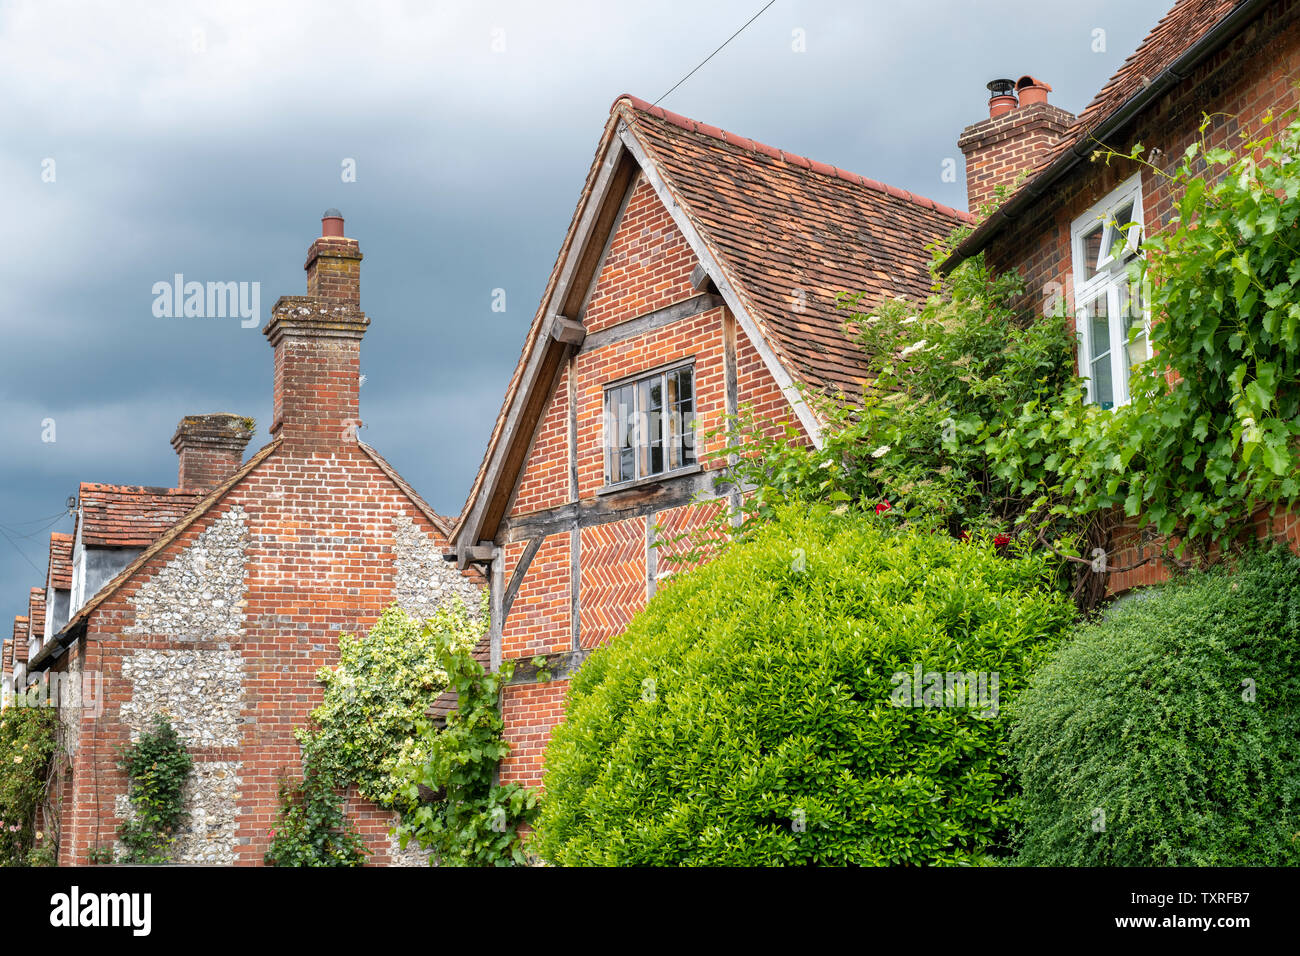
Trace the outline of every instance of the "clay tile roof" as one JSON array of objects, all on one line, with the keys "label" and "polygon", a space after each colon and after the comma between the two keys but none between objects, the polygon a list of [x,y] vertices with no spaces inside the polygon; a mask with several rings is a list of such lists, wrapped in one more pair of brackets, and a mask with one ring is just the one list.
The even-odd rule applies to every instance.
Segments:
[{"label": "clay tile roof", "polygon": [[83,545],[98,547],[147,547],[184,516],[203,498],[203,493],[195,490],[109,485],[84,482],[80,485],[81,533]]},{"label": "clay tile roof", "polygon": [[1058,142],[1041,157],[1021,187],[1021,191],[1066,151],[1087,138],[1088,134],[1109,117],[1205,36],[1210,29],[1239,4],[1242,0],[1178,0],[1096,95]]},{"label": "clay tile roof", "polygon": [[15,616],[14,620],[12,640],[16,644],[20,641],[25,641],[27,637],[29,618],[26,616]]},{"label": "clay tile roof", "polygon": [[[1237,5],[1240,0],[1180,0],[1164,16],[1077,118],[1075,123],[1064,139],[1067,144],[1079,138],[1115,111],[1204,36],[1209,30]],[[1066,146],[1058,145],[1054,152],[1059,152]]]},{"label": "clay tile roof", "polygon": [[569,257],[582,255],[583,223],[594,219],[602,174],[625,126],[674,206],[686,219],[729,285],[778,363],[796,383],[856,396],[864,379],[864,358],[842,329],[848,313],[836,308],[836,296],[843,292],[923,298],[930,290],[928,242],[948,235],[956,227],[974,221],[969,214],[857,175],[675,114],[626,94],[615,100],[568,229],[507,389],[478,471],[452,535],[479,534],[497,486],[515,478],[493,467],[510,459],[513,438],[507,424],[538,384],[530,379],[550,310],[555,309]]},{"label": "clay tile roof", "polygon": [[46,591],[42,588],[34,587],[29,590],[29,599],[28,614],[30,637],[39,640],[44,638]]},{"label": "clay tile roof", "polygon": [[73,535],[53,532],[50,536],[49,553],[49,584],[57,590],[71,590]]},{"label": "clay tile roof", "polygon": [[838,293],[866,291],[867,301],[884,295],[922,300],[931,289],[929,244],[973,219],[967,214],[925,198],[795,154],[760,144],[677,115],[626,94],[614,103],[653,153],[660,170],[734,279],[738,291],[789,370],[807,384],[857,395],[864,380],[863,353],[842,331],[846,312],[836,307]]}]

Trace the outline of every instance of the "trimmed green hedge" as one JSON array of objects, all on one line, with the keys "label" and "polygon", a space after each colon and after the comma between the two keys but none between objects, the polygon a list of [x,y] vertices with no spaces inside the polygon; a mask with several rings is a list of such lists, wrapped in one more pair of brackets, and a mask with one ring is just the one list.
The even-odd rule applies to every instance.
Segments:
[{"label": "trimmed green hedge", "polygon": [[1025,825],[1019,839],[1019,861],[1028,865],[1279,865],[1300,862],[1300,560],[1283,548],[1245,558],[1235,573],[1213,572],[1148,590],[1113,609],[1105,621],[1083,627],[1033,679],[1032,688],[1020,699],[1013,731],[1015,757],[1022,784]]},{"label": "trimmed green hedge", "polygon": [[779,511],[775,520],[709,564],[664,586],[623,636],[590,657],[572,681],[567,721],[556,729],[547,752],[543,808],[533,849],[553,863],[613,865],[898,864],[983,862],[1004,850],[1014,795],[1007,769],[1008,719],[976,708],[895,706],[902,672],[996,672],[999,704],[1004,709],[1071,619],[1072,609],[1056,589],[1053,568],[1042,557],[1009,557],[990,544],[896,528],[892,516],[835,515],[822,508]]}]

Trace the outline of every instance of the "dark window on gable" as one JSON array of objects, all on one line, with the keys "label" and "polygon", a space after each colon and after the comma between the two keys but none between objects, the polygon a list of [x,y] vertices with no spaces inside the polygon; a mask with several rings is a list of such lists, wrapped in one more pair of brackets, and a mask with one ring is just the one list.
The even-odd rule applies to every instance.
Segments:
[{"label": "dark window on gable", "polygon": [[694,366],[687,364],[665,369],[605,389],[605,479],[608,486],[673,471],[696,464],[695,445]]}]

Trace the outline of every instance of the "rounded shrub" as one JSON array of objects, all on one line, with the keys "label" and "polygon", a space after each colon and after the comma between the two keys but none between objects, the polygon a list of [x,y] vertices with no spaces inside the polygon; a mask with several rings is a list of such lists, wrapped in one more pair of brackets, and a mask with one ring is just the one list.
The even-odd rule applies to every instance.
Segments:
[{"label": "rounded shrub", "polygon": [[1027,865],[1295,865],[1300,858],[1300,560],[1281,548],[1245,557],[1234,570],[1199,574],[1142,592],[1116,605],[1102,621],[1082,627],[1037,674],[1018,704],[1013,726],[1014,757],[1023,789],[1023,831],[1018,835],[1019,861]]},{"label": "rounded shrub", "polygon": [[[1014,795],[1007,765],[1008,721],[1000,711],[1069,623],[1072,611],[1055,586],[1053,570],[1043,557],[1009,557],[991,545],[898,528],[889,516],[835,515],[823,506],[808,511],[787,508],[707,565],[664,585],[624,635],[592,654],[572,680],[566,722],[555,729],[546,756],[543,805],[533,849],[551,863],[575,865],[915,864],[980,862],[1004,850]],[[972,679],[967,687],[937,690],[933,681],[959,673]]]}]

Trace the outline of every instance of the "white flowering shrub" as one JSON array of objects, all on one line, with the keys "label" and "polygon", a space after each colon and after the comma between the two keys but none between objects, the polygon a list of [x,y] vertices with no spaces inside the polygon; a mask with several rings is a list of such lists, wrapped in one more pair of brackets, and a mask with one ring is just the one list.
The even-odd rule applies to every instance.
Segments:
[{"label": "white flowering shrub", "polygon": [[444,663],[449,653],[468,652],[480,640],[486,626],[487,614],[472,618],[460,602],[439,610],[425,622],[416,621],[396,605],[387,608],[367,635],[340,634],[338,666],[320,669],[317,676],[325,688],[323,702],[311,712],[311,726],[297,731],[307,762],[341,787],[355,782],[363,796],[388,807],[399,782],[392,775],[400,757],[410,759],[423,739],[416,731],[426,712],[449,683]]}]

